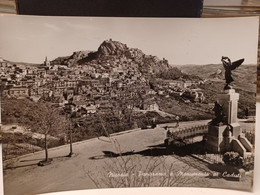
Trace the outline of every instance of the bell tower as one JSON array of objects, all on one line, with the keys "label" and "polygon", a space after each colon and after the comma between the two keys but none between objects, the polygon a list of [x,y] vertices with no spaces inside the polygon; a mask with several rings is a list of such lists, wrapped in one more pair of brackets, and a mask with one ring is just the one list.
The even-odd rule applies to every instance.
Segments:
[{"label": "bell tower", "polygon": [[49,67],[50,66],[50,62],[47,58],[47,56],[45,57],[44,66],[48,66]]}]

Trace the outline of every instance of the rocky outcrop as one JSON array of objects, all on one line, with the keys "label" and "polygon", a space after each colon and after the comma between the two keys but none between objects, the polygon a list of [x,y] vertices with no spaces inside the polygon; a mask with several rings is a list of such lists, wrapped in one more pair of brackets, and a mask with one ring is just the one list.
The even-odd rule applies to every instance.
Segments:
[{"label": "rocky outcrop", "polygon": [[65,65],[66,63],[69,67],[75,65],[76,63],[77,65],[80,60],[85,58],[89,56],[87,55],[91,52],[89,51],[76,51],[78,52],[75,52],[69,57],[70,58],[65,61]]},{"label": "rocky outcrop", "polygon": [[139,69],[140,72],[145,73],[155,73],[170,68],[170,66],[167,60],[166,59],[160,60],[158,57],[150,55],[145,55],[140,49],[134,48],[129,48],[127,45],[117,41],[114,41],[110,39],[103,42],[98,49],[97,54],[97,58],[101,58],[105,56],[115,56],[122,57],[122,56],[129,60],[138,65]]},{"label": "rocky outcrop", "polygon": [[81,59],[87,57],[90,52],[91,51],[76,51],[78,52],[74,52],[70,57],[70,59],[76,60],[80,60]]},{"label": "rocky outcrop", "polygon": [[74,53],[70,56],[63,57],[59,57],[52,61],[51,60],[51,64],[61,65],[65,65],[69,67],[75,65],[77,65],[79,60],[80,60],[87,57],[90,52],[91,51],[75,51],[77,52],[72,52]]},{"label": "rocky outcrop", "polygon": [[[96,52],[82,51],[74,52],[71,56],[67,57],[60,57],[51,62],[54,64],[60,64],[68,66],[72,66],[80,64],[83,65],[89,65],[89,63],[94,63],[98,64],[106,69],[108,65],[114,64],[114,68],[118,65],[125,67],[129,66],[133,67],[139,71],[139,72],[148,74],[152,73],[156,73],[167,70],[171,68],[167,60],[165,59],[160,60],[158,57],[144,54],[140,49],[134,48],[129,48],[126,44],[110,39],[105,41],[101,44]],[[114,61],[118,61],[117,65],[115,65]]]},{"label": "rocky outcrop", "polygon": [[99,46],[97,54],[98,54],[97,56],[99,57],[103,55],[122,55],[126,53],[129,49],[128,49],[127,45],[117,41],[113,41],[110,39],[105,41]]}]

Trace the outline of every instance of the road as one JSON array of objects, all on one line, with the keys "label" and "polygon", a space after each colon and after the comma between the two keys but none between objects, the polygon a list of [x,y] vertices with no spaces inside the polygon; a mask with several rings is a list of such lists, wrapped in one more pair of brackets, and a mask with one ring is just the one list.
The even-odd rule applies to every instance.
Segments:
[{"label": "road", "polygon": [[[158,125],[155,129],[137,130],[133,130],[113,135],[111,138],[106,137],[102,137],[75,143],[73,144],[73,148],[75,155],[71,158],[65,157],[69,152],[69,145],[53,148],[49,150],[49,156],[54,159],[51,164],[41,167],[37,166],[37,163],[44,158],[44,151],[26,155],[15,159],[4,162],[6,167],[7,163],[9,168],[4,170],[4,187],[5,195],[26,195],[60,191],[86,189],[96,188],[95,181],[100,184],[102,183],[104,187],[111,187],[102,181],[102,177],[106,179],[110,171],[115,171],[114,169],[119,161],[119,152],[122,156],[122,159],[127,159],[131,162],[138,164],[140,168],[147,166],[152,161],[158,160],[168,166],[172,165],[175,172],[182,170],[187,170],[192,173],[201,173],[201,171],[184,163],[186,157],[179,159],[174,156],[165,153],[165,149],[161,145],[164,141],[166,132],[162,125]],[[214,180],[210,179],[193,177],[197,182],[186,183],[186,186],[192,186],[201,185],[207,187],[215,187],[220,186],[229,187],[233,184],[223,179]],[[208,121],[190,122],[180,123],[180,127],[204,124]],[[248,188],[247,181],[243,188]]]}]

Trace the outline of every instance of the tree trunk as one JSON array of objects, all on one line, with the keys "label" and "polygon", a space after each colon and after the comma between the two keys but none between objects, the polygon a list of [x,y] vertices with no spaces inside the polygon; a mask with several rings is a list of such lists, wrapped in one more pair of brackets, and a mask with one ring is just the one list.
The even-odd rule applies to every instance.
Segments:
[{"label": "tree trunk", "polygon": [[47,134],[45,134],[45,160],[47,163],[48,159],[48,147],[47,138]]},{"label": "tree trunk", "polygon": [[71,157],[73,153],[72,144],[72,130],[71,127],[69,131],[70,137],[70,150],[69,157]]}]

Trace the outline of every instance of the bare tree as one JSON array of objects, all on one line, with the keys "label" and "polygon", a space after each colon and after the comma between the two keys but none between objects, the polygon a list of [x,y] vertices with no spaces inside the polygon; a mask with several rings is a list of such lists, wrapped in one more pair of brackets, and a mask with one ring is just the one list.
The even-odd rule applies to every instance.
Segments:
[{"label": "bare tree", "polygon": [[70,151],[70,152],[67,157],[72,157],[73,153],[73,144],[72,146],[73,140],[73,130],[75,129],[74,126],[73,118],[76,118],[75,106],[72,102],[72,99],[70,99],[68,105],[67,103],[64,110],[66,115],[67,120],[66,122],[67,130],[67,134],[69,135]]},{"label": "bare tree", "polygon": [[34,116],[36,121],[34,129],[35,131],[44,135],[44,140],[45,158],[44,162],[48,162],[49,161],[48,150],[48,145],[49,141],[48,136],[57,136],[59,132],[62,132],[66,127],[65,117],[61,115],[59,110],[58,108],[54,108],[50,103],[43,102],[39,102],[36,107],[34,111]]},{"label": "bare tree", "polygon": [[[114,109],[114,114],[119,117],[120,120],[125,119],[130,126],[131,126],[133,122],[132,117],[133,119],[134,112],[136,108],[141,108],[142,105],[144,100],[142,96],[141,92],[137,91],[128,91],[128,89],[125,89],[125,90],[121,92],[120,101],[113,103]],[[132,95],[129,95],[130,94]]]}]

